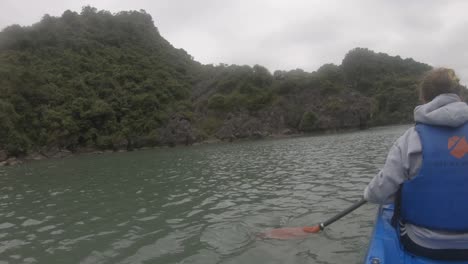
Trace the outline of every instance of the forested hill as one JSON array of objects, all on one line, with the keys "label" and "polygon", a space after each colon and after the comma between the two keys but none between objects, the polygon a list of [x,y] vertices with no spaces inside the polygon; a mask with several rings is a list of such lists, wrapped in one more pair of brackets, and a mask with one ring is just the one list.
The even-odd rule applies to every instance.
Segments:
[{"label": "forested hill", "polygon": [[95,149],[132,149],[146,146],[188,144],[214,138],[231,140],[242,138],[352,128],[363,128],[367,126],[411,122],[413,108],[418,103],[416,86],[422,74],[432,68],[425,64],[360,48],[353,49],[345,56],[341,65],[326,64],[312,73],[299,70],[270,72],[262,66],[214,65],[201,65],[182,49],[176,49],[160,35],[150,15],[143,11],[121,12],[114,14],[87,6],[79,14],[68,10],[60,17],[44,16],[39,23],[26,27],[15,25],[5,28],[0,35],[0,157],[25,155],[32,152],[50,155],[59,150],[77,151]]},{"label": "forested hill", "polygon": [[193,79],[191,73],[194,67],[200,67],[184,50],[176,49],[159,34],[150,15],[143,11],[121,12],[115,15],[86,6],[80,14],[68,10],[59,18],[45,15],[40,22],[30,27],[9,26],[0,35],[0,120],[2,129],[0,133],[0,148],[6,148],[10,153],[20,154],[32,149],[48,146],[74,150],[80,147],[103,148],[117,147],[122,148],[132,147],[130,140],[146,140],[145,144],[158,144],[158,129],[165,126],[172,113],[191,110],[190,96]]}]

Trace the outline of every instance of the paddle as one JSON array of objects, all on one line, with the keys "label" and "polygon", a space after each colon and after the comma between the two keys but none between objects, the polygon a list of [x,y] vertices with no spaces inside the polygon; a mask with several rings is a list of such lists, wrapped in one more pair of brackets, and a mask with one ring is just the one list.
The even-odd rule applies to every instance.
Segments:
[{"label": "paddle", "polygon": [[261,236],[265,238],[280,239],[287,239],[302,238],[312,233],[317,233],[324,229],[327,226],[333,223],[361,206],[366,203],[366,199],[362,199],[349,207],[338,214],[323,222],[319,224],[314,226],[296,227],[289,227],[273,229],[268,231],[261,235]]}]

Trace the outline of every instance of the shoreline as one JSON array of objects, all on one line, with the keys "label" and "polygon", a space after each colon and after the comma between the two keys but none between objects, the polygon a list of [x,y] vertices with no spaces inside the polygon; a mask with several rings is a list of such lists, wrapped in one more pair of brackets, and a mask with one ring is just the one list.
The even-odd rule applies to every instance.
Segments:
[{"label": "shoreline", "polygon": [[411,123],[406,124],[395,124],[380,126],[369,127],[364,129],[358,128],[343,128],[304,133],[278,134],[274,134],[258,137],[255,136],[243,138],[225,139],[211,138],[188,145],[180,144],[172,146],[168,145],[164,145],[148,147],[135,148],[131,150],[124,149],[112,150],[110,149],[104,150],[89,148],[82,148],[73,152],[69,150],[56,148],[48,151],[50,153],[44,153],[44,151],[40,151],[32,152],[22,157],[8,157],[4,160],[0,161],[0,167],[16,166],[34,161],[60,159],[82,155],[99,155],[109,153],[117,153],[137,151],[152,149],[169,148],[184,146],[189,147],[194,146],[214,144],[225,143],[232,143],[249,141],[282,139],[302,137],[310,137],[354,132],[359,131],[364,131],[377,128],[384,127],[402,125],[410,125]]}]

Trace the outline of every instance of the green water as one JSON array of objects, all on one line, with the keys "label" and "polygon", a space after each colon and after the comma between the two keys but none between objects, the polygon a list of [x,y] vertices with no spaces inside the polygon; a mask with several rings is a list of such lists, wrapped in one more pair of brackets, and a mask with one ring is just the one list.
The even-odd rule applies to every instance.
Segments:
[{"label": "green water", "polygon": [[365,253],[377,206],[366,205],[331,226],[323,232],[304,239],[292,240],[259,239],[255,234],[275,227],[311,225],[324,220],[358,200],[365,186],[383,164],[388,150],[394,140],[403,133],[407,126],[395,126],[343,134],[186,147],[166,148],[125,153],[114,153],[99,155],[84,155],[62,159],[33,162],[16,167],[0,168],[0,264],[11,263],[255,263],[360,263]]}]

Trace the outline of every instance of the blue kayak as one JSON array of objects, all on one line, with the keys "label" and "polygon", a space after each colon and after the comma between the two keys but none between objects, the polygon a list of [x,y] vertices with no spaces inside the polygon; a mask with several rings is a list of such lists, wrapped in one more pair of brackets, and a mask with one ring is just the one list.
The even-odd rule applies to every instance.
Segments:
[{"label": "blue kayak", "polygon": [[366,257],[364,261],[365,264],[392,264],[396,263],[401,264],[462,264],[460,263],[468,264],[468,261],[446,261],[432,260],[427,258],[414,256],[404,251],[397,235],[396,231],[391,224],[391,220],[393,213],[393,205],[380,207],[376,219],[374,228]]}]

